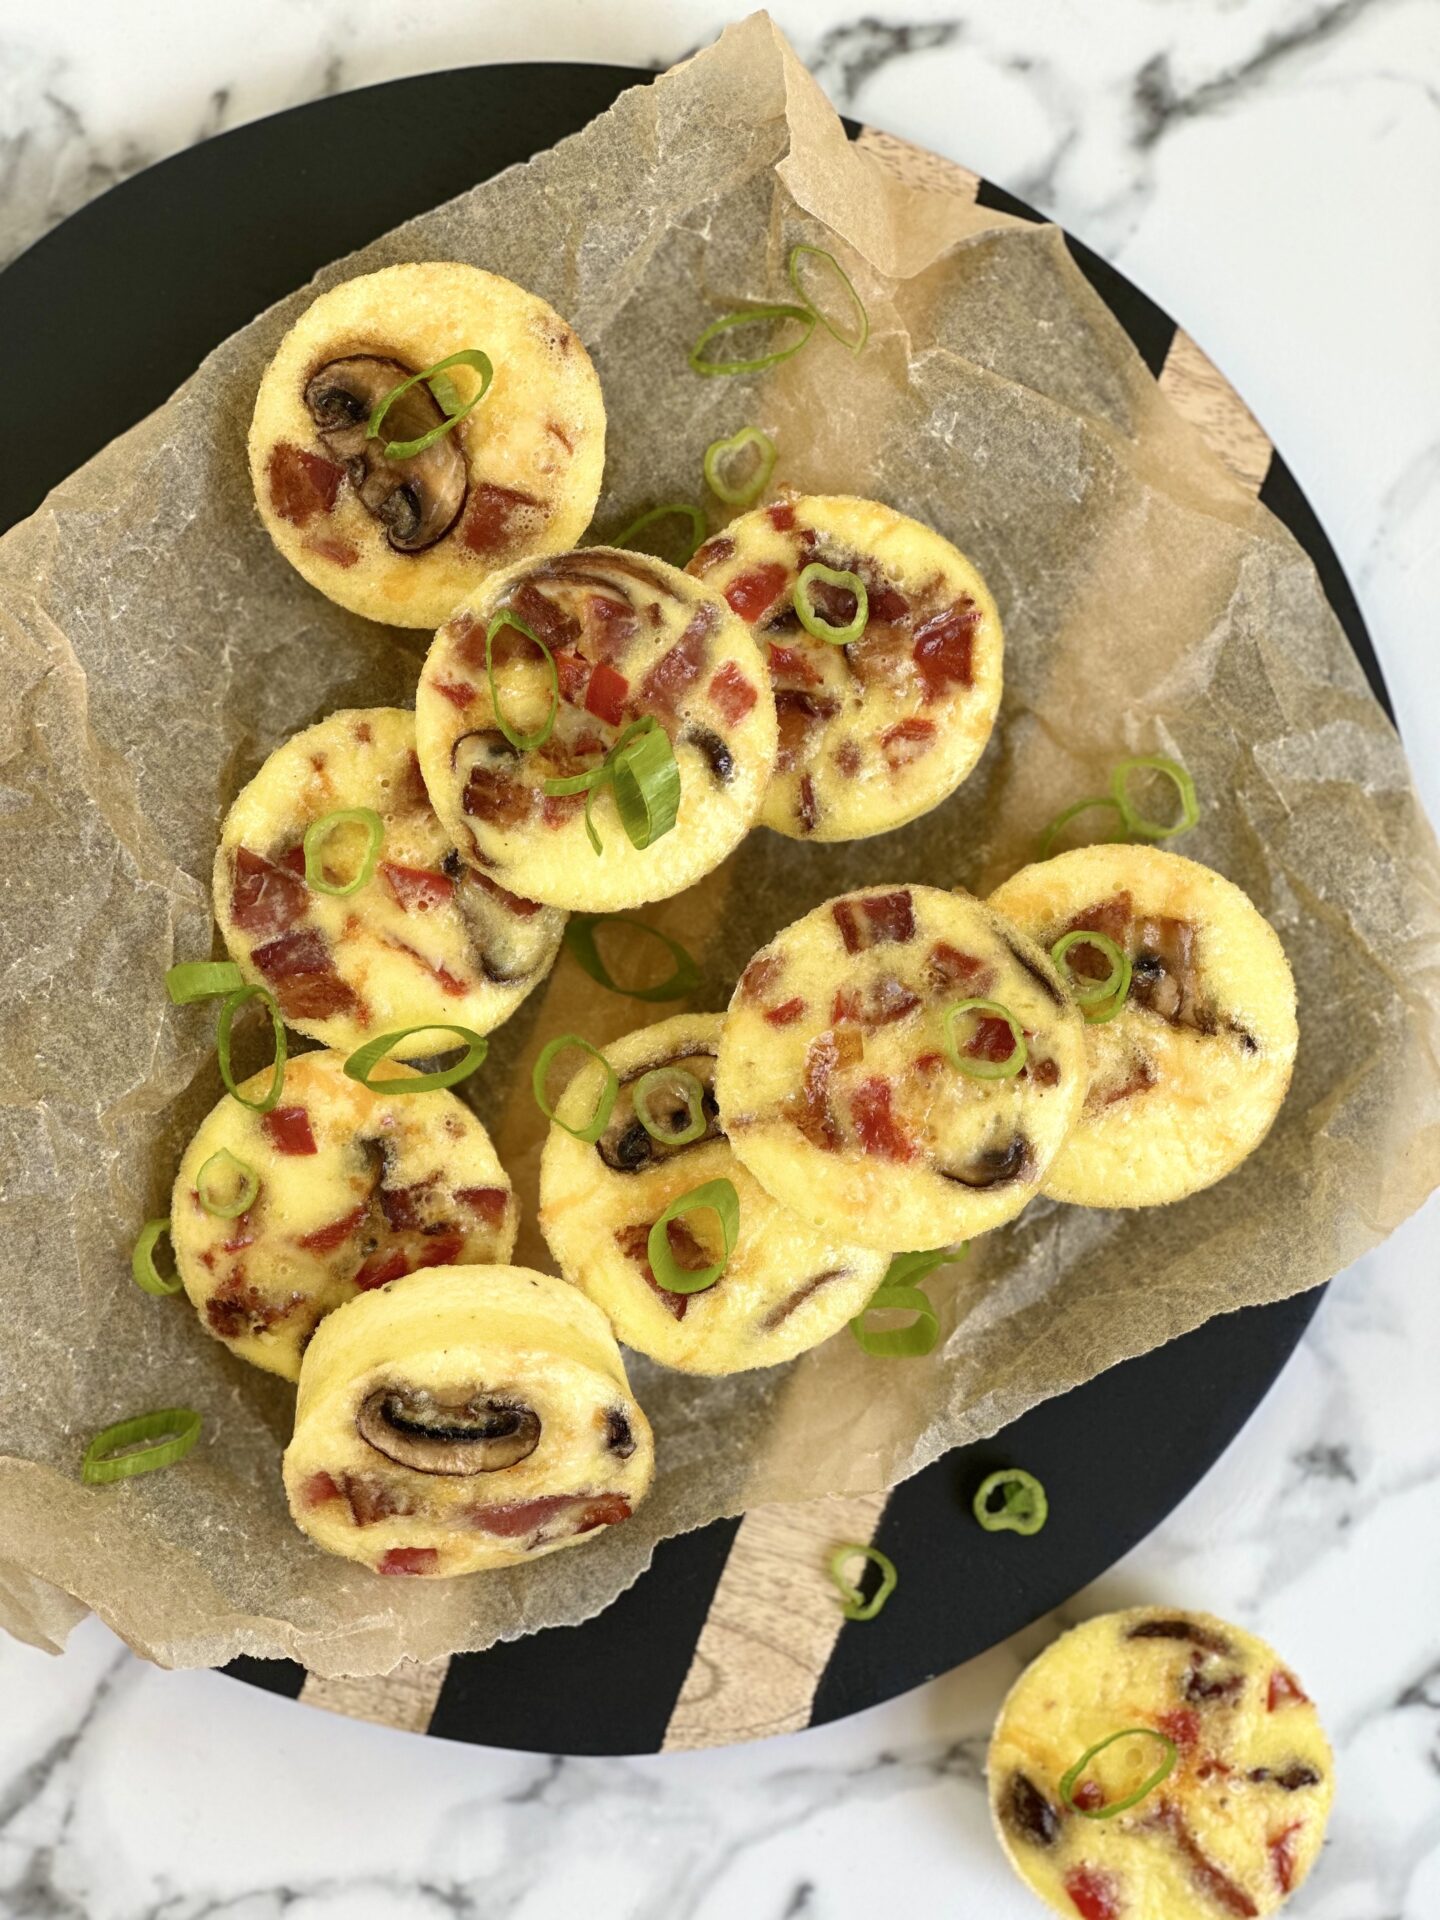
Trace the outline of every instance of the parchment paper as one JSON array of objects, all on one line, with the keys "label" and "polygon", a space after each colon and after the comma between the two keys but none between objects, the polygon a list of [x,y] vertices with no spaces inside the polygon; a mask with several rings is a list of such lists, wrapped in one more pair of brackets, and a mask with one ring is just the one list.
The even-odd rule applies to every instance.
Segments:
[{"label": "parchment paper", "polygon": [[[373,1671],[591,1616],[638,1576],[657,1539],[760,1501],[883,1488],[1053,1395],[1216,1314],[1316,1285],[1386,1235],[1440,1179],[1440,864],[1400,752],[1297,545],[1220,467],[1167,405],[1120,330],[1072,265],[1058,234],[898,183],[855,147],[767,19],[758,15],[555,150],[401,229],[319,277],[318,287],[392,261],[454,257],[534,287],[572,320],[595,355],[608,399],[610,458],[599,535],[658,499],[696,497],[705,443],[751,420],[776,433],[782,482],[876,495],[940,528],[978,562],[999,599],[1007,635],[1005,710],[983,764],[953,801],[905,831],[848,847],[805,847],[758,830],[710,882],[648,915],[696,948],[704,975],[696,1005],[721,1008],[744,961],[777,927],[850,884],[903,879],[986,889],[1027,858],[1039,827],[1126,751],[1165,750],[1191,767],[1208,806],[1184,850],[1238,880],[1281,932],[1300,984],[1302,1040],[1294,1088],[1270,1140],[1235,1177],[1178,1207],[1126,1216],[1037,1205],[932,1282],[946,1337],[928,1361],[874,1362],[844,1334],[792,1367],[707,1383],[633,1363],[660,1444],[657,1488],[635,1519],[590,1545],[517,1570],[446,1583],[384,1581],[314,1549],[289,1523],[277,1473],[294,1395],[205,1336],[185,1301],[144,1298],[128,1278],[128,1251],[141,1220],[164,1211],[181,1145],[217,1096],[212,1009],[169,1010],[163,970],[213,947],[207,880],[220,818],[243,780],[284,736],[339,706],[410,700],[424,644],[331,607],[276,556],[252,509],[243,442],[261,367],[315,288],[299,292],[216,350],[168,405],[97,457],[0,544],[0,829],[0,1623],[53,1647],[88,1605],[152,1659],[180,1666],[287,1653],[323,1673]],[[742,302],[784,297],[786,252],[800,238],[839,252],[866,297],[874,333],[859,360],[825,337],[760,380],[698,380],[684,354],[706,320]],[[529,1065],[544,1037],[573,1028],[600,1042],[650,1017],[645,1008],[598,992],[568,960],[499,1035],[473,1091],[527,1206],[519,1259],[550,1265],[533,1223],[540,1124],[528,1092]],[[203,1441],[182,1468],[93,1492],[76,1477],[86,1437],[117,1417],[172,1403],[203,1413]]]}]

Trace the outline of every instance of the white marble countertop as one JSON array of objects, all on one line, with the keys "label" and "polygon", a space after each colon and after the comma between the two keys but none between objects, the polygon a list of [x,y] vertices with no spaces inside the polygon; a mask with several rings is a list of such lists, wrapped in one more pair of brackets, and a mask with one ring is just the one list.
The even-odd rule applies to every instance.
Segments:
[{"label": "white marble countertop", "polygon": [[[0,1641],[0,1913],[17,1920],[408,1919],[433,1915],[660,1920],[846,1920],[884,1910],[1012,1920],[1040,1911],[1010,1878],[988,1834],[980,1776],[988,1722],[1017,1665],[1055,1630],[1051,1620],[944,1680],[844,1724],[744,1749],[625,1762],[548,1760],[421,1740],[312,1711],[209,1674],[165,1674],[143,1666],[91,1621],[58,1661]],[[1246,396],[1314,502],[1362,600],[1432,815],[1440,818],[1440,668],[1432,610],[1440,599],[1440,224],[1440,16],[1432,0],[954,0],[853,17],[833,0],[779,0],[772,10],[842,107],[965,162],[1065,221],[1177,315]],[[1432,1355],[1440,1351],[1434,1205],[1340,1279],[1288,1370],[1227,1455],[1160,1531],[1065,1611],[1065,1618],[1143,1599],[1199,1604],[1242,1620],[1282,1646],[1320,1702],[1338,1746],[1339,1802],[1324,1860],[1294,1908],[1314,1920],[1435,1920],[1440,1906],[1440,1442]],[[244,120],[341,87],[475,61],[550,57],[664,66],[737,12],[707,0],[531,0],[506,10],[480,0],[68,0],[57,8],[0,0],[0,257],[7,257],[87,198],[167,152]]]}]

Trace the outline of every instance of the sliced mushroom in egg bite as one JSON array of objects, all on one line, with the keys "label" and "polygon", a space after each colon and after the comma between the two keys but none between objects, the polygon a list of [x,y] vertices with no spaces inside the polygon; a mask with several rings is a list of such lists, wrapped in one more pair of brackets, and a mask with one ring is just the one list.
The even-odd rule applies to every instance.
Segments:
[{"label": "sliced mushroom in egg bite", "polygon": [[226,816],[214,867],[214,906],[227,948],[249,982],[269,988],[289,1025],[345,1052],[382,1033],[421,1028],[395,1045],[398,1058],[434,1055],[453,1040],[424,1030],[426,1022],[460,1024],[485,1034],[503,1022],[550,970],[563,935],[564,915],[512,894],[463,862],[429,802],[416,757],[414,716],[404,709],[344,710],[297,734],[270,755]]},{"label": "sliced mushroom in egg bite", "polygon": [[1288,1090],[1298,1041],[1294,982],[1281,942],[1241,889],[1212,870],[1164,849],[1136,844],[1079,848],[1021,870],[990,896],[990,904],[1048,950],[1063,938],[1088,930],[1106,939],[1111,952],[1072,939],[1065,960],[1082,994],[1107,980],[1118,950],[1129,978],[1117,1006],[1103,1001],[1086,1024],[1091,1086],[1076,1127],[1045,1177],[1045,1191],[1058,1200],[1098,1207],[1135,1207],[1173,1202],[1216,1182],[1239,1165],[1267,1134]]},{"label": "sliced mushroom in egg bite", "polygon": [[576,1289],[550,1276],[502,1265],[472,1265],[417,1274],[348,1304],[319,1328],[301,1371],[293,1437],[283,1459],[284,1482],[294,1520],[319,1546],[385,1574],[445,1577],[517,1564],[579,1543],[628,1518],[648,1492],[655,1458],[650,1427],[629,1388],[618,1346],[601,1312]]},{"label": "sliced mushroom in egg bite", "polygon": [[889,831],[933,809],[960,785],[982,754],[995,722],[1002,689],[1002,630],[994,600],[974,566],[941,535],[880,503],[846,496],[800,496],[741,515],[696,553],[688,569],[716,589],[751,628],[765,656],[775,691],[779,750],[761,821],[785,835],[831,842]]},{"label": "sliced mushroom in egg bite", "polygon": [[[465,857],[497,884],[557,906],[595,912],[614,911],[677,894],[720,864],[754,823],[775,758],[775,713],[764,668],[749,632],[719,597],[672,566],[632,552],[598,547],[523,563],[497,576],[440,629],[426,659],[416,696],[418,750],[424,778],[437,812]],[[639,809],[627,827],[622,800]]]},{"label": "sliced mushroom in egg bite", "polygon": [[[527,555],[566,549],[586,529],[600,491],[606,419],[598,378],[578,335],[545,301],[502,278],[459,262],[399,264],[344,282],[319,296],[287,333],[261,381],[248,441],[251,470],[260,515],[277,548],[309,583],[354,613],[395,625],[433,628],[494,569]],[[463,359],[419,380],[453,356],[483,354],[493,372]],[[445,421],[475,400],[452,427]]]},{"label": "sliced mushroom in egg bite", "polygon": [[[449,1092],[372,1092],[344,1074],[340,1055],[322,1049],[288,1059],[279,1102],[262,1114],[227,1094],[199,1127],[180,1163],[172,1197],[171,1234],[179,1276],[207,1331],[252,1364],[296,1380],[307,1344],[323,1317],[354,1296],[422,1268],[461,1262],[491,1263],[507,1260],[518,1232],[518,1203],[484,1126]],[[258,1102],[269,1092],[271,1068],[240,1085],[245,1101]],[[403,1087],[415,1071],[392,1061],[382,1073]]]},{"label": "sliced mushroom in egg bite", "polygon": [[[713,1088],[723,1017],[698,1014],[677,1016],[614,1041],[604,1051],[620,1086],[604,1129],[593,1143],[577,1138],[565,1126],[583,1131],[606,1084],[603,1065],[590,1060],[573,1076],[558,1104],[542,1158],[540,1226],[563,1274],[604,1310],[622,1343],[676,1369],[712,1375],[777,1364],[821,1343],[862,1310],[883,1278],[889,1256],[816,1230],[773,1199],[734,1157],[720,1125]],[[653,1271],[648,1249],[651,1229],[673,1203],[708,1182],[729,1180],[739,1202],[738,1234],[727,1258],[712,1216],[698,1210],[669,1220],[665,1233],[676,1266],[693,1271],[724,1261],[715,1283],[693,1292],[668,1289]]]},{"label": "sliced mushroom in egg bite", "polygon": [[868,888],[823,904],[779,933],[747,966],[730,1004],[719,1046],[716,1092],[722,1123],[734,1152],[764,1188],[818,1231],[877,1248],[931,1249],[951,1245],[1010,1220],[1035,1195],[1079,1110],[1086,1086],[1084,1026],[1047,956],[996,914],[967,896],[916,886]]}]

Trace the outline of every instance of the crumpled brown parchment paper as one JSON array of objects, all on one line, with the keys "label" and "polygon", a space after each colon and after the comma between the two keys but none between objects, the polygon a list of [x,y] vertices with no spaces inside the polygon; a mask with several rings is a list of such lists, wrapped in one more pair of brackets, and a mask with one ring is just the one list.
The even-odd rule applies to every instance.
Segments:
[{"label": "crumpled brown parchment paper", "polygon": [[[804,847],[757,830],[718,875],[647,916],[695,947],[705,980],[695,1005],[721,1008],[745,959],[780,925],[852,883],[901,879],[986,889],[1027,858],[1040,826],[1127,751],[1168,751],[1190,766],[1209,805],[1183,849],[1242,883],[1280,931],[1300,982],[1302,1041],[1293,1091],[1269,1141],[1237,1175],[1179,1207],[1127,1216],[1036,1205],[932,1282],[946,1337],[928,1361],[869,1361],[845,1334],[791,1367],[705,1383],[634,1361],[633,1375],[660,1442],[657,1486],[637,1518],[579,1551],[448,1584],[385,1581],[315,1550],[289,1523],[278,1477],[293,1392],[206,1338],[184,1300],[147,1299],[130,1281],[127,1255],[140,1221],[164,1210],[180,1147],[219,1092],[210,1009],[168,1009],[164,968],[212,950],[208,876],[220,818],[240,785],[282,737],[340,705],[410,701],[424,639],[366,624],[315,595],[272,551],[251,503],[243,443],[261,367],[315,288],[300,291],[213,352],[171,402],[75,474],[0,549],[0,1624],[54,1647],[88,1605],[150,1658],[176,1665],[220,1663],[238,1652],[294,1656],[321,1673],[373,1672],[593,1615],[638,1576],[657,1539],[757,1502],[881,1488],[1071,1386],[1216,1314],[1316,1285],[1384,1237],[1440,1179],[1440,864],[1403,758],[1299,549],[1179,421],[1050,228],[1029,227],[896,180],[855,147],[767,18],[757,15],[554,150],[404,227],[319,277],[318,287],[395,260],[451,258],[482,264],[540,292],[575,324],[597,359],[610,411],[608,482],[595,530],[611,534],[648,503],[696,496],[706,442],[753,420],[779,440],[779,482],[876,495],[938,527],[978,562],[999,599],[1008,638],[1003,719],[981,767],[953,801],[900,833],[846,847]],[[822,334],[785,366],[755,380],[698,380],[684,355],[705,321],[742,302],[785,297],[784,259],[799,238],[836,250],[867,300],[873,339],[858,360]],[[519,1259],[549,1265],[533,1221],[541,1125],[527,1086],[542,1039],[572,1028],[601,1043],[651,1015],[592,986],[568,960],[503,1030],[471,1091],[527,1206]],[[117,1417],[175,1403],[203,1413],[203,1440],[182,1468],[93,1492],[77,1480],[85,1438]]]}]

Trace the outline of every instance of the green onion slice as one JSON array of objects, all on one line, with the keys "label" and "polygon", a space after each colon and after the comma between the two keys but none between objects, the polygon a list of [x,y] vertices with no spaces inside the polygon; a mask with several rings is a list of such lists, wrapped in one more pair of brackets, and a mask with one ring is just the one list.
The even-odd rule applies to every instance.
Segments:
[{"label": "green onion slice", "polygon": [[[864,1352],[875,1357],[918,1357],[932,1352],[939,1338],[939,1320],[932,1303],[918,1286],[892,1283],[888,1274],[864,1308],[849,1324],[853,1335]],[[868,1327],[865,1323],[867,1314],[883,1311],[910,1311],[918,1317],[908,1325],[897,1329],[881,1330]],[[933,1265],[938,1265],[950,1256],[947,1249],[934,1257]],[[912,1259],[917,1256],[901,1255],[896,1261]],[[892,1262],[891,1273],[898,1262]]]},{"label": "green onion slice", "polygon": [[88,1485],[107,1484],[171,1466],[186,1456],[194,1446],[202,1428],[199,1414],[188,1408],[169,1408],[141,1415],[105,1428],[92,1439],[86,1449],[81,1468],[81,1480]]},{"label": "green onion slice", "polygon": [[165,976],[167,994],[173,1005],[187,1005],[203,999],[230,994],[245,985],[240,968],[232,962],[193,962],[177,963],[168,969]]},{"label": "green onion slice", "polygon": [[[819,317],[810,305],[760,304],[723,315],[705,328],[689,352],[688,361],[693,372],[709,377],[738,375],[761,371],[791,357],[807,343]],[[796,322],[803,329],[794,343],[757,357],[707,361],[703,351],[711,341],[733,330],[765,321]]]},{"label": "green onion slice", "polygon": [[[992,1473],[982,1482],[973,1499],[973,1510],[980,1525],[988,1531],[1011,1531],[1028,1536],[1039,1533],[1048,1519],[1048,1498],[1040,1481],[1023,1469],[1009,1468]],[[998,1493],[1003,1503],[997,1508],[992,1503]]]},{"label": "green onion slice", "polygon": [[[721,1178],[704,1183],[675,1199],[651,1226],[647,1246],[649,1265],[658,1285],[668,1291],[683,1294],[699,1293],[718,1282],[737,1244],[740,1222],[740,1203],[737,1191],[729,1179]],[[710,1209],[719,1220],[725,1256],[716,1264],[693,1271],[679,1267],[665,1232],[671,1220],[700,1209]]]},{"label": "green onion slice", "polygon": [[[429,1021],[379,1036],[351,1054],[344,1063],[343,1073],[375,1093],[416,1094],[451,1087],[474,1072],[484,1061],[488,1052],[488,1040],[470,1028],[459,1024]],[[378,1080],[372,1077],[374,1070],[395,1046],[415,1033],[452,1033],[463,1043],[465,1050],[459,1060],[448,1067],[427,1073],[404,1077],[392,1076]]]},{"label": "green onion slice", "polygon": [[1044,860],[1050,857],[1055,840],[1072,819],[1094,808],[1105,808],[1113,810],[1119,819],[1119,830],[1108,837],[1111,841],[1123,839],[1125,830],[1125,815],[1118,802],[1110,794],[1088,797],[1066,808],[1043,830],[1037,845],[1037,859]]},{"label": "green onion slice", "polygon": [[[241,1105],[259,1114],[267,1113],[275,1107],[281,1097],[288,1049],[284,1023],[275,1000],[267,989],[253,985],[243,987],[228,995],[221,1007],[217,1030],[217,1053],[222,1078],[228,1091]],[[271,1086],[259,1101],[250,1100],[240,1093],[233,1075],[231,1061],[231,1032],[235,1014],[252,999],[259,999],[268,1010],[273,1032],[275,1050]]]},{"label": "green onion slice", "polygon": [[[1089,930],[1074,930],[1062,936],[1051,948],[1051,957],[1090,1024],[1103,1024],[1113,1019],[1127,999],[1132,977],[1132,965],[1129,955],[1107,936]],[[1091,946],[1108,961],[1110,972],[1102,979],[1090,979],[1074,974],[1066,957],[1076,946]]]},{"label": "green onion slice", "polygon": [[[1178,1752],[1176,1743],[1158,1730],[1146,1727],[1133,1727],[1118,1731],[1088,1749],[1062,1777],[1059,1790],[1062,1801],[1068,1809],[1092,1820],[1107,1820],[1137,1805],[1169,1777],[1177,1762]],[[1074,1801],[1073,1794],[1086,1767],[1103,1752],[1120,1740],[1139,1738],[1155,1742],[1163,1751],[1160,1763],[1152,1774],[1130,1795],[1097,1808],[1081,1807]]]},{"label": "green onion slice", "polygon": [[[976,998],[968,998],[948,1007],[943,1019],[943,1044],[950,1063],[967,1076],[983,1079],[1002,1079],[1016,1076],[1028,1061],[1028,1050],[1021,1026],[1008,1009],[998,1002]],[[970,1013],[999,1018],[1007,1024],[1015,1041],[1012,1051],[1003,1061],[992,1061],[962,1053],[954,1032],[955,1021]]]},{"label": "green onion slice", "polygon": [[[858,355],[870,336],[868,313],[849,276],[830,252],[812,245],[800,244],[792,247],[788,261],[788,274],[797,297],[835,339]],[[841,331],[805,290],[802,284],[802,263],[807,256],[825,263],[839,282],[854,309],[855,325],[850,335]]]},{"label": "green onion slice", "polygon": [[680,774],[669,735],[649,715],[650,725],[636,724],[644,730],[612,750],[609,757],[616,809],[628,837],[637,851],[646,849],[675,826],[681,793]]},{"label": "green onion slice", "polygon": [[[773,441],[762,429],[746,425],[729,438],[716,440],[707,447],[703,459],[704,477],[712,492],[725,504],[735,507],[747,507],[762,494],[768,485],[776,463],[777,451]],[[757,450],[756,464],[749,480],[737,487],[725,478],[724,465],[752,446]]]},{"label": "green onion slice", "polygon": [[[496,723],[506,739],[520,751],[530,751],[544,744],[552,733],[558,712],[559,700],[558,672],[550,649],[510,608],[502,608],[491,620],[486,630],[485,657],[487,681]],[[505,626],[513,628],[539,649],[544,659],[550,683],[550,704],[545,720],[539,728],[530,734],[519,733],[508,722],[503,712],[493,666],[493,646],[497,633]]]},{"label": "green onion slice", "polygon": [[[623,914],[577,915],[568,920],[564,938],[575,960],[589,977],[604,988],[644,1002],[661,1002],[685,997],[699,985],[700,975],[697,964],[685,947],[645,921]],[[654,985],[645,987],[623,984],[615,980],[599,953],[597,931],[606,925],[621,925],[631,927],[659,942],[675,961],[675,971]]]},{"label": "green onion slice", "polygon": [[260,1183],[257,1170],[223,1147],[207,1159],[200,1169],[196,1181],[196,1189],[202,1209],[211,1217],[228,1220],[237,1218],[248,1210],[258,1195]]},{"label": "green onion slice", "polygon": [[[542,1049],[532,1072],[532,1090],[537,1103],[546,1118],[576,1139],[590,1145],[597,1141],[608,1123],[619,1091],[619,1078],[602,1052],[581,1036],[569,1033],[552,1040]],[[551,1063],[562,1052],[572,1047],[578,1048],[600,1062],[605,1072],[605,1078],[590,1118],[583,1127],[574,1127],[559,1118],[546,1096],[546,1082]]]},{"label": "green onion slice", "polygon": [[[423,453],[466,417],[486,394],[493,379],[493,365],[483,350],[467,349],[448,356],[398,384],[383,397],[371,414],[367,428],[367,438],[378,437],[385,414],[404,393],[423,380],[447,417],[444,421],[416,439],[402,442],[390,441],[384,447],[385,458],[392,460],[408,459]],[[447,369],[464,364],[480,375],[480,386],[469,401],[461,404],[455,384],[445,377]]]},{"label": "green onion slice", "polygon": [[155,1262],[155,1251],[160,1238],[169,1235],[171,1220],[167,1217],[146,1221],[132,1251],[131,1270],[136,1284],[146,1293],[155,1296],[169,1296],[181,1290],[182,1282],[177,1274],[167,1277],[159,1272]]},{"label": "green onion slice", "polygon": [[[793,598],[794,609],[803,627],[814,637],[838,646],[846,645],[860,638],[864,632],[868,616],[868,591],[862,579],[854,572],[834,570],[819,562],[811,562],[802,569],[796,581]],[[827,621],[815,606],[810,596],[811,584],[817,580],[852,593],[856,601],[856,611],[850,623],[842,628]]]},{"label": "green onion slice", "polygon": [[[632,1098],[635,1115],[648,1135],[658,1143],[679,1146],[691,1143],[704,1135],[708,1122],[704,1110],[704,1089],[696,1076],[684,1069],[667,1066],[645,1072],[636,1084]],[[687,1114],[686,1126],[681,1130],[655,1124],[648,1105],[651,1092],[668,1094],[672,1100],[677,1097],[684,1101]]]},{"label": "green onion slice", "polygon": [[[308,826],[303,837],[304,875],[307,885],[314,890],[335,897],[349,896],[364,887],[373,877],[383,842],[384,828],[379,814],[371,808],[361,807],[333,811],[322,816]],[[353,878],[344,884],[334,884],[325,879],[323,866],[325,846],[333,833],[348,825],[362,826],[367,837],[365,853]]]},{"label": "green onion slice", "polygon": [[[1128,832],[1148,840],[1161,840],[1177,836],[1193,828],[1198,822],[1200,811],[1194,780],[1185,768],[1166,756],[1141,756],[1123,759],[1112,772],[1111,792]],[[1138,812],[1128,795],[1130,777],[1138,771],[1151,771],[1161,775],[1173,783],[1179,795],[1181,810],[1179,819],[1169,824],[1152,820]]]},{"label": "green onion slice", "polygon": [[[689,539],[682,556],[674,563],[682,568],[687,565],[706,536],[705,517],[698,508],[683,502],[670,502],[652,508],[640,515],[615,538],[612,544],[619,549],[635,549],[639,535],[652,525],[673,516],[678,516],[688,521],[690,528]],[[649,544],[639,549],[648,552],[653,550]]]},{"label": "green onion slice", "polygon": [[[845,1618],[856,1621],[868,1621],[876,1617],[898,1584],[898,1572],[893,1562],[882,1552],[873,1546],[859,1543],[844,1543],[835,1549],[828,1562],[829,1576],[839,1591]],[[857,1556],[877,1566],[881,1573],[880,1585],[870,1600],[866,1601],[857,1586],[853,1585],[846,1576],[846,1568]]]}]

